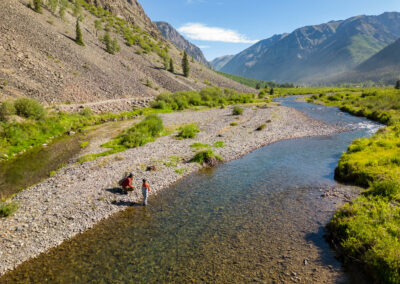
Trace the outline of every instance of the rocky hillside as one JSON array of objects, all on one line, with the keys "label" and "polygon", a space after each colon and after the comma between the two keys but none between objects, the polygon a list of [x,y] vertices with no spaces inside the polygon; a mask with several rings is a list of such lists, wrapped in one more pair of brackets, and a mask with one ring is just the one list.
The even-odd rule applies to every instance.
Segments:
[{"label": "rocky hillside", "polygon": [[319,78],[350,70],[395,41],[400,35],[400,13],[393,12],[375,16],[358,16],[342,21],[333,21],[325,24],[300,28],[289,34],[277,35],[256,44],[232,58],[220,71],[263,80],[274,80],[280,82],[311,82]]},{"label": "rocky hillside", "polygon": [[218,57],[211,61],[211,63],[212,67],[216,70],[220,70],[235,56],[233,55],[228,55],[224,56]]},{"label": "rocky hillside", "polygon": [[[22,96],[30,96],[48,104],[92,102],[140,97],[152,97],[163,91],[198,90],[206,86],[205,80],[220,87],[234,88],[240,91],[252,91],[252,89],[241,85],[217,74],[213,71],[194,61],[190,62],[191,74],[189,78],[183,77],[180,65],[183,52],[163,38],[156,27],[146,15],[136,0],[94,0],[98,7],[82,0],[78,0],[76,5],[66,1],[61,1],[54,7],[50,7],[51,1],[42,1],[50,5],[44,6],[41,13],[37,13],[29,5],[29,0],[1,0],[0,8],[0,100]],[[85,46],[78,45],[75,41],[76,19],[81,18],[80,25]],[[165,70],[165,64],[171,57],[175,63],[175,74]],[[107,33],[110,37],[109,52],[104,37]]]},{"label": "rocky hillside", "polygon": [[211,65],[206,59],[201,49],[187,40],[172,26],[168,23],[164,22],[155,22],[155,24],[163,36],[165,38],[176,46],[180,49],[185,51],[192,57],[197,61],[203,64],[208,67],[211,67]]}]

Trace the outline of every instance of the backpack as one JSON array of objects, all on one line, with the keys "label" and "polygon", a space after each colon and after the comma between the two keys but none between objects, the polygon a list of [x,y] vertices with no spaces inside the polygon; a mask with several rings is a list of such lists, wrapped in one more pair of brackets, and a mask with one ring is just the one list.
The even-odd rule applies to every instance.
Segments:
[{"label": "backpack", "polygon": [[121,186],[122,186],[123,182],[128,178],[129,175],[130,174],[125,172],[123,178],[122,179],[118,181],[118,185]]}]

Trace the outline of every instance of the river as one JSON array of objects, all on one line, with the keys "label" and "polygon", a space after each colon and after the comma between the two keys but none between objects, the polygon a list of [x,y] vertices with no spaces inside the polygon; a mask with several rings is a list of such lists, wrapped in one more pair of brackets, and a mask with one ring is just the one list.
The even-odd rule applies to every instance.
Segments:
[{"label": "river", "polygon": [[245,283],[249,282],[272,283],[292,282],[303,283],[321,282],[328,283],[347,283],[356,281],[360,275],[346,272],[323,237],[325,227],[341,198],[322,198],[323,193],[331,190],[354,191],[358,189],[338,185],[333,178],[338,159],[354,138],[371,136],[381,126],[365,119],[351,116],[333,108],[313,105],[296,101],[294,97],[278,99],[283,105],[293,107],[317,119],[333,124],[349,127],[350,131],[324,137],[315,137],[281,141],[259,149],[241,158],[192,175],[170,187],[151,199],[148,207],[133,205],[128,209],[100,223],[92,229],[20,266],[0,279],[0,283],[172,283],[202,282],[215,283]]}]

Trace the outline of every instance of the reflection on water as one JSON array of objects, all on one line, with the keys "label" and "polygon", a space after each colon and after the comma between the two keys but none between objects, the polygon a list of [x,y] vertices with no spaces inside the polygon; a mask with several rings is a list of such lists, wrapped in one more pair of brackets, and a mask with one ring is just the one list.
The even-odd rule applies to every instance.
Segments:
[{"label": "reflection on water", "polygon": [[[319,188],[336,187],[333,177],[334,168],[340,155],[354,138],[368,135],[368,128],[359,128],[352,131],[327,137],[306,138],[279,142],[260,149],[240,159],[222,165],[213,170],[204,171],[193,175],[152,198],[147,208],[135,206],[101,223],[93,229],[67,242],[32,261],[23,264],[16,270],[1,278],[0,282],[108,283],[203,282],[233,283],[256,282],[269,283],[295,281],[305,283],[315,282],[346,283],[347,278],[323,238],[323,228],[331,216],[335,206],[332,200],[322,198]],[[338,114],[337,109],[324,109],[328,116],[348,117]],[[348,122],[353,124],[367,120],[354,121],[352,116]],[[313,112],[311,108],[305,111]]]},{"label": "reflection on water", "polygon": [[47,147],[34,149],[24,154],[9,162],[0,163],[0,198],[6,198],[19,191],[19,190],[35,184],[48,177],[50,172],[58,169],[62,164],[67,162],[76,154],[80,151],[79,136],[73,137],[62,137],[51,144]]}]

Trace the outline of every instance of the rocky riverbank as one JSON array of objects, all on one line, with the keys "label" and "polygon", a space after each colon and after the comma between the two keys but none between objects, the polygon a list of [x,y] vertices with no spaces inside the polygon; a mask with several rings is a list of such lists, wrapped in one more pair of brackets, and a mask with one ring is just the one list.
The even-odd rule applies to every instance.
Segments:
[{"label": "rocky riverbank", "polygon": [[[235,159],[257,148],[280,140],[321,135],[327,135],[344,130],[310,118],[294,109],[278,106],[271,107],[247,107],[242,116],[231,116],[232,108],[181,112],[161,115],[166,126],[173,127],[188,123],[196,123],[201,131],[195,139],[177,140],[174,134],[163,137],[142,147],[128,150],[124,152],[81,164],[71,163],[59,171],[51,178],[18,194],[13,200],[21,205],[19,209],[12,217],[0,219],[0,275],[29,259],[92,227],[101,220],[141,200],[140,187],[140,180],[145,177],[149,180],[152,187],[150,195],[150,207],[151,205],[151,196],[185,176],[201,168],[198,164],[188,162],[194,155],[197,150],[189,146],[195,142],[212,145],[219,141],[223,141],[224,147],[215,147],[214,151],[223,157],[224,161]],[[135,175],[135,182],[137,189],[126,196],[116,189],[118,181],[124,173],[133,171]],[[266,124],[265,128],[259,131],[255,130],[262,124]],[[145,171],[150,166],[154,166],[155,171]],[[97,148],[90,150],[97,153]]]}]

